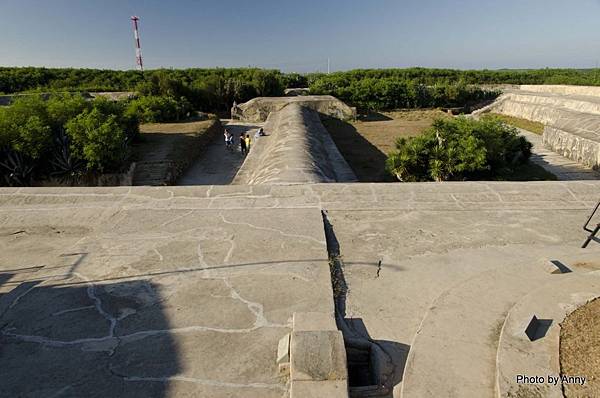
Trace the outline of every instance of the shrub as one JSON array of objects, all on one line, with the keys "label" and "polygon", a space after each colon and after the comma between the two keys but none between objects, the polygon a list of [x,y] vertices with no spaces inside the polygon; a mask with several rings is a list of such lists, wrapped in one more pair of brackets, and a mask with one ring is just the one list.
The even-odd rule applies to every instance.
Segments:
[{"label": "shrub", "polygon": [[531,144],[524,137],[520,137],[515,129],[506,125],[496,118],[485,118],[479,121],[462,117],[453,119],[439,119],[434,122],[432,127],[420,136],[407,139],[403,137],[396,142],[396,151],[389,155],[386,168],[401,181],[445,181],[494,176],[514,166],[527,162],[531,154]]},{"label": "shrub", "polygon": [[86,161],[88,170],[97,171],[101,171],[117,168],[125,158],[125,150],[127,142],[127,136],[123,127],[119,124],[117,115],[112,114],[108,115],[104,114],[100,108],[95,107],[90,111],[87,110],[68,122],[66,126],[66,131],[71,141],[71,148],[73,155]]},{"label": "shrub", "polygon": [[129,144],[139,131],[139,123],[135,115],[126,114],[126,103],[122,101],[112,102],[102,97],[88,103],[80,94],[54,94],[46,101],[38,95],[27,96],[17,99],[10,107],[0,107],[0,182],[10,185],[28,185],[33,177],[39,178],[47,175],[72,178],[77,178],[86,169],[93,172],[100,171],[116,170],[122,165],[128,154]]},{"label": "shrub", "polygon": [[62,130],[67,122],[81,113],[85,110],[90,108],[91,104],[80,94],[54,94],[47,100],[46,105],[49,118],[53,126],[57,130]]},{"label": "shrub", "polygon": [[125,131],[128,142],[131,142],[139,133],[139,120],[137,115],[132,113],[128,112],[128,101],[111,101],[103,97],[99,97],[92,101],[91,106],[95,109],[99,110],[104,117],[115,116],[117,124]]},{"label": "shrub", "polygon": [[163,122],[178,121],[186,117],[192,111],[190,103],[182,96],[179,101],[171,97],[161,96],[145,96],[131,101],[128,106],[127,111],[127,115],[135,115],[143,123],[150,123]]},{"label": "shrub", "polygon": [[26,96],[15,101],[12,106],[0,109],[0,145],[5,148],[16,151],[28,157],[35,159],[39,159],[45,152],[49,151],[52,141],[52,132],[45,102],[40,96]]}]

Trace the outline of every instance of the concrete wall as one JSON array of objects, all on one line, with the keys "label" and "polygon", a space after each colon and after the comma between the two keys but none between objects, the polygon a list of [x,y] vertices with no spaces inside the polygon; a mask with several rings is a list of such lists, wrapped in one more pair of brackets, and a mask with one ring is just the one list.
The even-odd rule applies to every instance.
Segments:
[{"label": "concrete wall", "polygon": [[356,177],[335,145],[329,134],[322,124],[318,112],[298,103],[289,103],[280,110],[270,114],[264,129],[267,136],[256,139],[246,160],[232,183],[249,185],[264,184],[290,184],[336,182],[356,182]]},{"label": "concrete wall", "polygon": [[232,118],[254,123],[265,122],[271,113],[279,111],[289,104],[295,103],[314,110],[320,113],[343,120],[350,120],[356,118],[356,109],[348,106],[343,102],[332,96],[297,96],[293,97],[263,97],[255,98],[243,104],[238,105],[232,109]]},{"label": "concrete wall", "polygon": [[546,127],[543,136],[544,145],[553,151],[589,167],[600,168],[600,87],[558,86],[521,86],[520,90],[507,90],[491,105],[474,113],[477,114],[491,112],[498,113],[543,123]]},{"label": "concrete wall", "polygon": [[561,95],[575,95],[596,96],[600,97],[600,86],[582,86],[560,85],[522,85],[518,87],[522,90],[532,92],[545,93],[549,93]]},{"label": "concrete wall", "polygon": [[583,136],[573,134],[555,127],[547,126],[544,131],[543,136],[543,142],[545,146],[564,156],[577,162],[591,167],[597,169],[600,165],[600,142],[589,139]]}]

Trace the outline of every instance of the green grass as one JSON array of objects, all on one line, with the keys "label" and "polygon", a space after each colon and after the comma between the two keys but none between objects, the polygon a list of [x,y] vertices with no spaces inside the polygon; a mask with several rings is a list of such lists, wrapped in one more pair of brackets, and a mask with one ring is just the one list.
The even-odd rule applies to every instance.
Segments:
[{"label": "green grass", "polygon": [[532,121],[525,119],[504,115],[500,114],[492,113],[490,114],[497,117],[509,125],[529,131],[542,136],[544,129],[544,125],[541,123]]}]

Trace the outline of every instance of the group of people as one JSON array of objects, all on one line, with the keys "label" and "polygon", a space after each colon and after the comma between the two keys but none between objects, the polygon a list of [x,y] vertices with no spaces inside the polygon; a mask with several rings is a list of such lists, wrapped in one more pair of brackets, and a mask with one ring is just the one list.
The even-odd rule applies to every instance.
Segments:
[{"label": "group of people", "polygon": [[[249,152],[252,145],[252,140],[250,134],[240,133],[239,140],[240,150],[243,155],[247,155]],[[226,128],[224,134],[226,147],[232,151],[234,147],[234,137],[232,133],[231,134]],[[265,135],[263,130],[264,129],[260,128],[255,135],[255,138],[257,138]]]}]

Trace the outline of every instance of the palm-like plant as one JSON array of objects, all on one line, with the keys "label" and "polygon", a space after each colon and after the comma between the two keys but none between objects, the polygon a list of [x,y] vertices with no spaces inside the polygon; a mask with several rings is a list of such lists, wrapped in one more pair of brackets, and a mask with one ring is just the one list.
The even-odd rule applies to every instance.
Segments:
[{"label": "palm-like plant", "polygon": [[73,184],[79,180],[85,169],[85,161],[78,158],[73,155],[70,149],[70,139],[63,131],[55,139],[55,148],[50,162],[53,169],[50,175],[57,178],[63,182]]},{"label": "palm-like plant", "polygon": [[9,149],[5,149],[0,156],[0,173],[2,176],[5,184],[9,186],[30,186],[35,166],[32,161],[22,154]]}]

